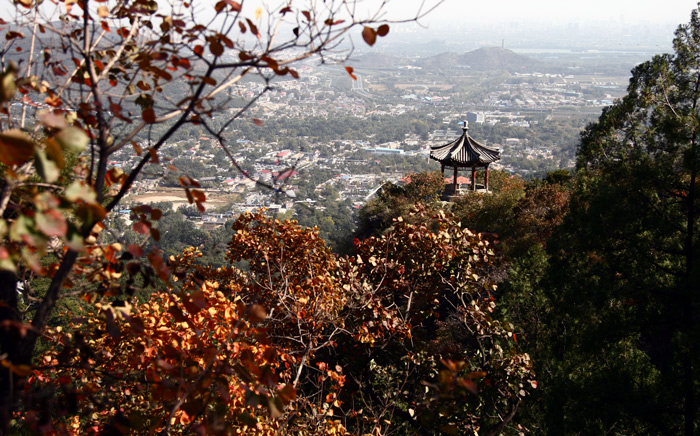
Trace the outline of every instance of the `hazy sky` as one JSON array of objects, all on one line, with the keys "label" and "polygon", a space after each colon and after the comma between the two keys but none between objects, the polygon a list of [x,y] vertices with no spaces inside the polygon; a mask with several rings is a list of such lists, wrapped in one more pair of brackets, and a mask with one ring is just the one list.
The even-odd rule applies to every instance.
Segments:
[{"label": "hazy sky", "polygon": [[[642,22],[663,24],[668,23],[679,24],[688,22],[692,9],[697,8],[698,0],[542,0],[446,0],[425,20],[430,26],[434,24],[459,22],[468,23],[489,23],[511,21],[533,22],[582,23],[595,20],[613,20],[630,24]],[[391,12],[393,15],[407,11],[416,11],[422,0],[394,0]],[[429,0],[425,0],[428,5]]]}]

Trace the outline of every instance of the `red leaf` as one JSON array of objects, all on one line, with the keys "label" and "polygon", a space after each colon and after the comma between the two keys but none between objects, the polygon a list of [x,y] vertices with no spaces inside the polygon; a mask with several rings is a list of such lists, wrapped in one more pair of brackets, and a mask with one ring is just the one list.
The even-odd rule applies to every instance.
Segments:
[{"label": "red leaf", "polygon": [[202,309],[206,307],[207,306],[207,302],[206,297],[203,292],[204,291],[199,290],[194,292],[191,295],[191,299],[192,303],[196,305],[198,308]]},{"label": "red leaf", "polygon": [[132,254],[135,257],[142,257],[144,254],[144,250],[139,245],[133,244],[129,244],[128,247],[128,252]]},{"label": "red leaf", "polygon": [[133,224],[133,230],[138,233],[141,234],[147,234],[149,231],[149,229],[145,222],[140,221]]},{"label": "red leaf", "polygon": [[362,36],[364,40],[368,45],[372,46],[374,45],[376,41],[377,33],[375,30],[370,27],[365,26],[362,32]]},{"label": "red leaf", "polygon": [[232,0],[225,0],[225,3],[230,6],[231,6],[231,9],[236,12],[241,12],[241,7],[240,3],[237,2]]},{"label": "red leaf", "polygon": [[353,74],[354,70],[352,67],[346,66],[345,69],[351,77],[353,80],[357,80],[357,77]]},{"label": "red leaf", "polygon": [[65,219],[59,211],[54,209],[51,209],[36,215],[36,222],[39,229],[46,235],[50,237],[55,236],[61,237],[67,233],[67,224]]},{"label": "red leaf", "polygon": [[256,118],[253,118],[253,121],[256,125],[261,126],[263,125],[263,123],[260,119]]},{"label": "red leaf", "polygon": [[7,40],[10,40],[16,38],[23,38],[24,36],[24,34],[14,31],[8,31],[5,36]]},{"label": "red leaf", "polygon": [[261,36],[256,26],[252,23],[250,19],[246,19],[249,27],[252,33],[258,38]]},{"label": "red leaf", "polygon": [[389,32],[390,28],[389,25],[385,24],[380,26],[379,26],[377,30],[377,34],[382,37],[386,36]]},{"label": "red leaf", "polygon": [[150,124],[155,123],[156,119],[154,109],[151,107],[147,107],[142,113],[142,117],[145,122]]},{"label": "red leaf", "polygon": [[165,282],[169,281],[169,277],[170,273],[169,269],[161,257],[155,249],[154,251],[148,254],[147,257],[149,262],[153,267],[159,277]]},{"label": "red leaf", "polygon": [[223,53],[223,45],[218,41],[214,41],[210,43],[210,50],[213,55],[218,57],[222,55]]}]

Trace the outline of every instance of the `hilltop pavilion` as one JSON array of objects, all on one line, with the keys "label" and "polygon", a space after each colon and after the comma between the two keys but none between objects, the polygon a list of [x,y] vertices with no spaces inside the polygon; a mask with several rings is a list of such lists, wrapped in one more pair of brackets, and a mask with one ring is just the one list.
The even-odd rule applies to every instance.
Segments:
[{"label": "hilltop pavilion", "polygon": [[[461,191],[458,182],[458,172],[460,168],[467,168],[471,167],[471,182],[468,190],[473,192],[478,191],[485,192],[489,192],[489,175],[488,168],[490,164],[500,159],[500,151],[496,148],[486,146],[478,142],[469,136],[468,131],[469,130],[467,121],[464,121],[463,134],[455,140],[447,144],[438,146],[431,146],[430,158],[439,162],[444,177],[445,167],[453,167],[453,183],[446,185],[443,198],[449,199],[450,197],[458,195]],[[476,174],[477,168],[485,168],[484,184],[476,184]]]}]

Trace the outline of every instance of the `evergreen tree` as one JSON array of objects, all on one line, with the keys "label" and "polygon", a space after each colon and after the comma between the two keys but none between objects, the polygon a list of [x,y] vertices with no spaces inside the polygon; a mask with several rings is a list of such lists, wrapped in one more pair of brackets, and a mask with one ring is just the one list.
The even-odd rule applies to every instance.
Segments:
[{"label": "evergreen tree", "polygon": [[634,69],[626,97],[602,113],[600,120],[585,129],[578,155],[579,180],[571,200],[568,218],[548,248],[552,256],[548,282],[551,311],[547,321],[550,333],[545,369],[538,372],[548,376],[546,421],[549,434],[696,434],[697,426],[698,305],[700,301],[699,245],[700,203],[698,196],[700,104],[700,18],[696,9],[689,23],[678,28],[674,42],[675,53],[657,56]]}]

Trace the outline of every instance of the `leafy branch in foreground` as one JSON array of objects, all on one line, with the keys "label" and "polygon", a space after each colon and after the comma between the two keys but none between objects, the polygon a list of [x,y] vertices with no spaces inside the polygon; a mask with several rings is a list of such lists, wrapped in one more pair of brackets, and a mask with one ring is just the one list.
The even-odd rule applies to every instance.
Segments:
[{"label": "leafy branch in foreground", "polygon": [[[218,114],[233,119],[244,116],[247,108],[232,115],[227,111],[243,78],[264,83],[257,96],[266,91],[277,76],[300,77],[293,64],[317,55],[322,61],[345,60],[350,50],[343,42],[353,29],[360,29],[363,37],[386,34],[392,21],[383,18],[387,2],[381,2],[376,9],[360,16],[355,0],[307,1],[297,7],[290,2],[273,7],[229,0],[203,6],[186,2],[61,0],[51,5],[25,0],[16,0],[13,19],[0,16],[0,27],[6,43],[0,51],[2,74],[0,82],[0,158],[2,177],[0,196],[0,235],[4,240],[0,252],[3,285],[0,297],[5,304],[1,320],[11,340],[2,342],[3,365],[10,370],[0,372],[0,431],[8,434],[11,414],[20,406],[18,393],[26,378],[37,343],[69,286],[86,295],[90,304],[107,304],[129,287],[120,282],[140,275],[147,284],[153,276],[170,283],[170,268],[157,250],[145,254],[140,246],[102,242],[101,231],[148,164],[160,164],[159,151],[185,125],[199,125]],[[158,239],[159,210],[139,205],[132,210],[134,231]],[[178,175],[191,203],[202,209],[206,199],[196,180],[183,173]],[[128,174],[112,163],[116,153],[130,146],[139,159]],[[46,289],[33,289],[31,279],[40,274],[50,279]],[[416,21],[428,12],[424,8],[405,21]]]}]

